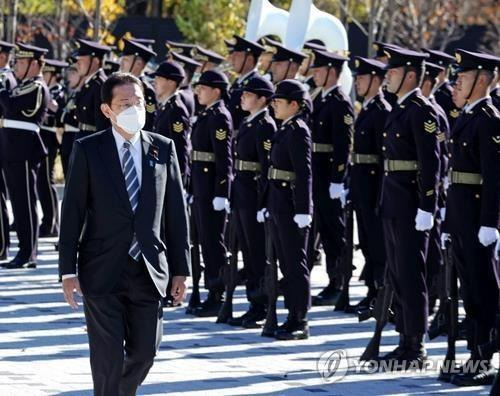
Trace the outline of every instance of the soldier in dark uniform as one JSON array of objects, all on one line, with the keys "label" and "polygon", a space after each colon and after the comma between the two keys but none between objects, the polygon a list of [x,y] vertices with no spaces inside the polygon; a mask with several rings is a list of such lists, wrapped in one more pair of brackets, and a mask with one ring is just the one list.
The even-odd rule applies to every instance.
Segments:
[{"label": "soldier in dark uniform", "polygon": [[304,45],[302,51],[306,56],[301,65],[299,72],[303,78],[303,82],[308,88],[310,94],[313,100],[321,91],[322,87],[317,87],[314,81],[313,73],[313,69],[310,67],[313,63],[314,55],[314,50],[321,50],[325,51],[327,50],[324,44],[319,40],[308,40]]},{"label": "soldier in dark uniform", "polygon": [[260,54],[265,50],[260,44],[243,38],[234,34],[234,43],[228,49],[230,53],[229,60],[234,70],[238,76],[231,86],[229,93],[230,97],[228,108],[233,118],[234,129],[238,129],[244,117],[248,116],[248,112],[241,110],[241,97],[244,87],[252,77],[258,76],[257,66]]},{"label": "soldier in dark uniform", "polygon": [[104,115],[100,109],[101,101],[101,87],[106,78],[106,76],[102,68],[104,56],[110,52],[111,48],[96,42],[80,39],[77,42],[79,47],[76,53],[78,72],[84,81],[75,98],[76,107],[75,114],[79,123],[79,129],[78,138],[87,136],[93,133],[110,127],[110,122]]},{"label": "soldier in dark uniform", "polygon": [[171,60],[176,60],[172,57],[174,52],[175,53],[176,53],[189,58],[193,56],[193,50],[195,49],[196,45],[188,43],[183,43],[175,42],[168,40],[167,39],[166,45],[168,52],[167,57]]},{"label": "soldier in dark uniform", "polygon": [[196,94],[201,105],[207,107],[199,114],[191,136],[192,150],[191,180],[190,187],[193,199],[193,206],[197,230],[199,235],[205,269],[205,286],[209,291],[207,299],[196,310],[195,315],[205,317],[217,315],[221,304],[224,287],[220,273],[226,259],[226,249],[224,237],[226,214],[229,209],[229,194],[232,175],[231,141],[233,129],[231,116],[223,101],[227,98],[228,81],[226,76],[221,72],[213,70],[203,72],[196,86]]},{"label": "soldier in dark uniform", "polygon": [[120,67],[120,63],[117,61],[112,60],[110,59],[106,59],[104,63],[103,69],[107,77],[108,77],[112,74],[119,71]]},{"label": "soldier in dark uniform", "polygon": [[246,313],[239,317],[230,319],[228,323],[249,328],[259,327],[258,322],[266,318],[266,295],[262,288],[266,263],[265,248],[265,233],[263,224],[257,221],[256,214],[260,207],[267,182],[268,160],[272,139],[276,131],[276,125],[267,108],[268,100],[274,92],[274,88],[271,82],[260,76],[256,76],[249,79],[243,87],[243,92],[241,96],[241,105],[242,109],[249,112],[249,116],[244,119],[233,139],[235,178],[232,185],[231,199],[232,209],[232,221],[236,221],[237,236],[238,242],[243,255],[243,260],[246,277],[246,295],[250,305]]},{"label": "soldier in dark uniform", "polygon": [[[326,51],[314,50],[315,58],[312,65],[314,80],[317,86],[322,88],[322,92],[316,96],[313,104],[312,125],[312,160],[313,182],[314,217],[315,227],[319,233],[326,257],[326,265],[330,283],[313,300],[313,305],[324,305],[333,304],[338,295],[340,286],[335,281],[335,268],[344,246],[344,217],[342,200],[344,197],[344,184],[346,180],[348,162],[354,119],[354,111],[350,100],[343,92],[338,82],[343,65],[348,59],[342,56]],[[309,243],[309,265],[311,270],[313,259],[312,245],[313,246],[312,234]]]},{"label": "soldier in dark uniform", "polygon": [[382,135],[387,117],[392,108],[385,99],[381,88],[385,74],[384,64],[376,60],[356,57],[354,73],[356,77],[355,85],[358,96],[364,99],[361,110],[355,122],[354,129],[353,149],[351,155],[350,194],[356,213],[359,240],[365,260],[363,275],[368,291],[367,295],[358,305],[358,309],[363,309],[369,307],[376,296],[378,288],[383,285],[386,256],[384,245],[382,222],[376,211],[380,194],[381,179],[383,174],[382,151]]},{"label": "soldier in dark uniform", "polygon": [[[6,203],[7,199],[7,194],[6,183],[3,170],[2,161],[0,158],[0,261],[4,261],[8,259],[8,249],[10,244],[9,229],[9,220],[7,207]],[[15,77],[9,65],[11,52],[15,45],[4,41],[0,41],[0,89],[12,90],[17,84]],[[0,106],[0,116],[2,116],[3,112]]]},{"label": "soldier in dark uniform", "polygon": [[181,84],[179,89],[179,93],[185,105],[189,112],[192,123],[196,120],[195,117],[197,113],[197,108],[199,105],[196,100],[195,96],[191,87],[196,69],[202,65],[200,63],[188,57],[172,52],[172,59],[182,65],[184,69],[186,76],[184,80]]},{"label": "soldier in dark uniform", "polygon": [[36,207],[36,174],[39,164],[46,154],[46,150],[39,134],[41,124],[44,118],[50,98],[48,89],[41,75],[46,49],[40,48],[22,43],[18,43],[16,47],[14,73],[20,84],[11,90],[4,89],[0,90],[0,104],[3,116],[1,123],[0,142],[2,162],[14,216],[15,226],[19,241],[19,250],[15,258],[3,267],[7,268],[36,268],[36,258],[38,235],[38,217]]},{"label": "soldier in dark uniform", "polygon": [[59,214],[57,190],[56,191],[54,176],[54,168],[55,160],[60,148],[60,144],[58,134],[58,129],[62,126],[60,122],[60,115],[64,106],[64,88],[61,83],[63,70],[70,65],[63,61],[47,59],[42,70],[44,80],[49,89],[51,100],[48,105],[47,114],[41,127],[40,135],[47,151],[47,155],[42,161],[38,170],[37,179],[37,188],[38,196],[41,206],[43,215],[39,229],[39,237],[57,237],[59,230]]},{"label": "soldier in dark uniform", "polygon": [[179,90],[180,84],[185,80],[185,73],[181,66],[177,63],[172,61],[167,61],[160,64],[154,74],[155,78],[155,87],[158,107],[156,112],[153,132],[163,135],[173,140],[175,145],[179,166],[185,187],[189,173],[189,139],[191,131],[191,126],[190,115],[180,95]]},{"label": "soldier in dark uniform", "polygon": [[438,212],[435,218],[435,222],[430,234],[426,265],[427,273],[427,284],[429,296],[429,313],[433,312],[435,304],[439,294],[439,275],[440,269],[444,269],[443,264],[443,259],[441,251],[441,225],[445,215],[446,190],[447,184],[447,175],[448,151],[447,146],[449,138],[449,126],[448,119],[444,110],[437,102],[433,94],[435,87],[438,82],[438,76],[445,70],[442,66],[426,61],[425,66],[425,72],[421,87],[422,95],[427,98],[435,110],[437,115],[438,123],[438,139],[440,147],[440,181],[438,193]]},{"label": "soldier in dark uniform", "polygon": [[295,80],[284,80],[277,85],[273,103],[276,118],[283,121],[272,142],[268,175],[269,182],[265,205],[260,216],[268,210],[273,238],[283,278],[282,286],[288,313],[287,319],[276,331],[276,338],[282,340],[293,340],[309,338],[309,330],[307,320],[307,313],[310,306],[310,274],[307,262],[307,250],[308,236],[312,219],[312,180],[311,157],[311,136],[309,128],[300,115],[303,110],[304,100],[308,99],[309,95],[303,84]]},{"label": "soldier in dark uniform", "polygon": [[68,59],[71,66],[68,67],[66,76],[67,82],[67,91],[65,100],[65,104],[60,115],[60,122],[63,127],[63,132],[60,152],[61,156],[61,160],[64,176],[67,177],[69,161],[74,141],[75,141],[79,131],[79,125],[76,113],[76,97],[80,88],[83,84],[83,79],[79,74],[75,63],[76,59],[71,57]]},{"label": "soldier in dark uniform", "polygon": [[194,59],[201,64],[198,69],[199,74],[204,72],[204,71],[216,69],[218,67],[225,61],[225,57],[213,51],[203,48],[199,46],[196,46],[193,52]]},{"label": "soldier in dark uniform", "polygon": [[[475,386],[492,384],[495,372],[491,365],[491,353],[485,352],[480,354],[479,347],[489,341],[491,332],[494,328],[498,305],[499,292],[495,277],[500,265],[494,255],[495,245],[499,237],[499,187],[500,161],[499,155],[500,137],[500,116],[498,110],[492,104],[489,92],[500,64],[500,58],[488,54],[471,52],[459,49],[456,53],[458,68],[458,78],[454,97],[456,105],[461,108],[466,105],[454,124],[451,134],[450,142],[449,179],[450,183],[446,206],[445,231],[451,235],[452,251],[460,282],[465,311],[473,325],[468,340],[468,346],[471,351],[470,362],[480,364],[473,369],[453,375],[450,380],[454,385],[465,386]],[[450,235],[444,234],[443,240]]]},{"label": "soldier in dark uniform", "polygon": [[435,100],[444,111],[448,119],[448,123],[451,129],[454,122],[461,112],[454,104],[452,98],[453,87],[448,79],[451,64],[455,61],[454,57],[444,52],[436,50],[424,49],[422,50],[430,55],[428,61],[443,68],[438,75],[438,81],[434,88],[432,93],[435,99]]},{"label": "soldier in dark uniform", "polygon": [[[393,44],[386,43],[377,41],[373,43],[373,47],[375,51],[375,59],[387,65],[388,61],[387,56],[385,52],[386,48],[390,46],[396,46]],[[397,100],[397,95],[393,94],[392,92],[388,92],[385,84],[383,84],[383,90],[384,98],[391,106],[391,108],[396,104]]]},{"label": "soldier in dark uniform", "polygon": [[273,84],[277,84],[284,79],[295,79],[301,64],[306,57],[306,55],[300,52],[294,51],[285,47],[278,42],[268,39],[267,41],[271,46],[275,48],[275,52],[271,61],[271,71]]},{"label": "soldier in dark uniform", "polygon": [[387,47],[386,52],[389,59],[386,77],[388,90],[398,96],[397,102],[388,116],[384,130],[382,150],[384,159],[384,172],[380,204],[380,214],[382,218],[387,259],[388,279],[395,293],[396,330],[400,336],[399,344],[396,349],[383,357],[383,359],[397,364],[397,368],[421,366],[427,358],[424,342],[424,337],[428,327],[428,297],[426,283],[426,257],[430,230],[433,226],[436,209],[440,170],[439,132],[437,116],[434,109],[427,99],[422,96],[419,87],[424,71],[424,61],[429,55],[396,47]]},{"label": "soldier in dark uniform", "polygon": [[[499,87],[497,82],[493,86],[492,90],[490,92],[490,97],[491,95],[493,105],[499,110],[500,110],[500,85]],[[500,77],[497,77],[497,81],[499,78]]]},{"label": "soldier in dark uniform", "polygon": [[130,73],[139,78],[143,84],[146,113],[146,122],[144,129],[151,132],[153,128],[156,106],[156,100],[154,88],[143,73],[147,64],[152,58],[156,56],[156,52],[144,45],[132,40],[123,39],[124,47],[120,61],[120,71]]}]

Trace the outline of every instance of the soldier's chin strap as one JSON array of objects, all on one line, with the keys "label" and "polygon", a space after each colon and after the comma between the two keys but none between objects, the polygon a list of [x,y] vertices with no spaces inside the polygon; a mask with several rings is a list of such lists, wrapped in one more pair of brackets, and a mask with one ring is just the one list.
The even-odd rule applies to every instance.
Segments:
[{"label": "soldier's chin strap", "polygon": [[367,88],[365,92],[363,92],[365,93],[359,96],[366,97],[371,88],[373,81],[374,75],[372,74],[370,74],[370,80]]},{"label": "soldier's chin strap", "polygon": [[129,73],[133,74],[132,72],[133,68],[135,65],[137,57],[135,54],[132,61],[132,63],[129,69]]},{"label": "soldier's chin strap", "polygon": [[22,83],[26,77],[28,73],[32,63],[34,59],[35,58],[31,58],[25,72],[23,76],[20,80]]},{"label": "soldier's chin strap", "polygon": [[92,56],[90,56],[89,64],[87,70],[85,74],[85,77],[88,77],[92,64],[92,62],[94,57]]},{"label": "soldier's chin strap", "polygon": [[394,93],[396,96],[399,93],[403,85],[407,75],[409,71],[409,68],[406,66],[405,65],[404,72],[404,73],[398,88]]},{"label": "soldier's chin strap", "polygon": [[247,60],[248,58],[249,52],[245,51],[245,56],[243,61],[238,71],[236,72],[240,75],[241,75],[244,68]]},{"label": "soldier's chin strap", "polygon": [[328,80],[329,75],[331,68],[331,66],[329,66],[327,67],[327,71],[325,77],[325,78],[322,85],[323,89],[325,87]]},{"label": "soldier's chin strap", "polygon": [[469,103],[469,100],[472,95],[473,92],[478,80],[480,72],[480,70],[476,70],[476,71],[473,83],[468,95],[466,99],[466,103]]}]

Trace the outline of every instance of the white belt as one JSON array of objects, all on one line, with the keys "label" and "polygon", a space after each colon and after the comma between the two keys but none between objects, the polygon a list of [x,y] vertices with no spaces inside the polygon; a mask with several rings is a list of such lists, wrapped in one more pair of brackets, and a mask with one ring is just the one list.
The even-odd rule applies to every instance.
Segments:
[{"label": "white belt", "polygon": [[40,128],[43,130],[51,132],[56,133],[56,129],[58,128],[54,127],[50,127],[42,125]]},{"label": "white belt", "polygon": [[15,120],[0,118],[0,128],[8,128],[17,129],[36,132],[37,134],[40,130],[40,127],[36,123]]},{"label": "white belt", "polygon": [[77,127],[73,126],[69,124],[64,124],[64,132],[80,132],[80,129]]}]

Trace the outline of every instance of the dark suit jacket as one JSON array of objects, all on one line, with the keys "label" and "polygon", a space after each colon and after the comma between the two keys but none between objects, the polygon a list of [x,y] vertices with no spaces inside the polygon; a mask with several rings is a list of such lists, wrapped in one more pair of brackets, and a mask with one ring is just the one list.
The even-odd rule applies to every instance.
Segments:
[{"label": "dark suit jacket", "polygon": [[128,252],[135,232],[148,271],[160,294],[165,297],[169,276],[188,276],[190,272],[187,218],[181,179],[174,143],[169,139],[154,133],[142,131],[142,178],[139,203],[135,215],[132,211],[126,189],[115,141],[111,128],[75,141],[71,159],[62,208],[61,227],[59,246],[59,275],[75,273],[78,266],[78,275],[84,295],[101,296],[109,293],[118,280],[122,271],[128,262]]}]

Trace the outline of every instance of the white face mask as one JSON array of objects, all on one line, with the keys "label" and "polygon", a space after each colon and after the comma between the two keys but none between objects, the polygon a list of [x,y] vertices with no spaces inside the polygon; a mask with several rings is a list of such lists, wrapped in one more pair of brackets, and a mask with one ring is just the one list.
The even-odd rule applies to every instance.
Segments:
[{"label": "white face mask", "polygon": [[139,132],[144,127],[146,120],[146,115],[144,106],[132,106],[119,113],[116,117],[116,124],[128,133],[133,135]]}]

